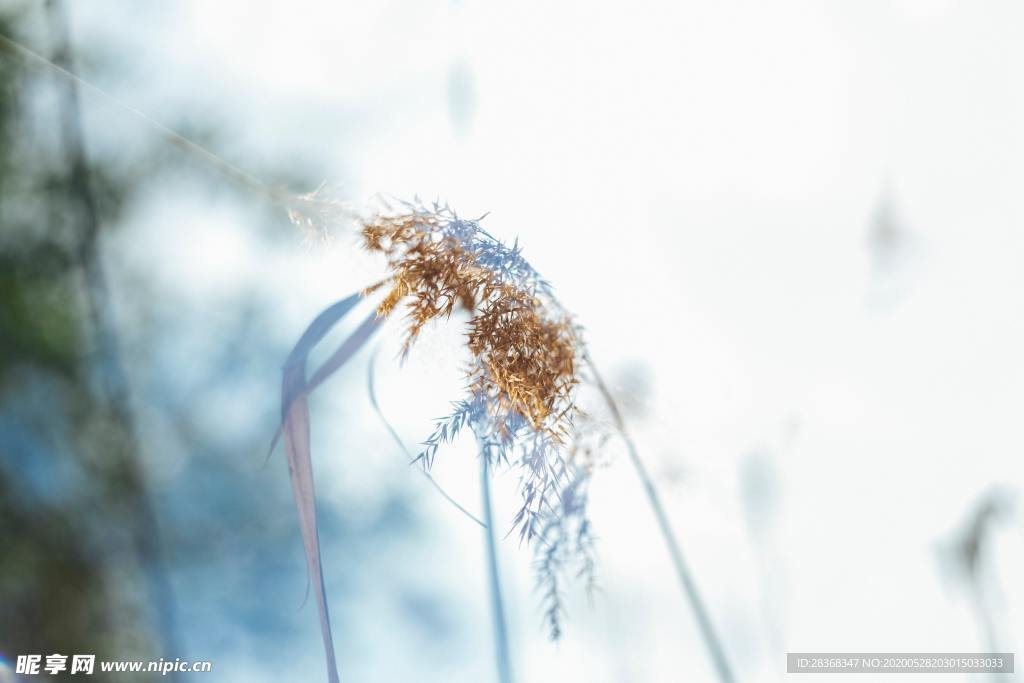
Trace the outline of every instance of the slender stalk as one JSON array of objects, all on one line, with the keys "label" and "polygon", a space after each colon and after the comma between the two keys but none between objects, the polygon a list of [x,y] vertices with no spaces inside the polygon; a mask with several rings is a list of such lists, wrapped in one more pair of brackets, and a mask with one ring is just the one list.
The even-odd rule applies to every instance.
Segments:
[{"label": "slender stalk", "polygon": [[492,504],[490,490],[489,455],[485,452],[481,452],[481,489],[485,528],[484,532],[486,544],[486,560],[488,568],[488,579],[494,631],[497,674],[500,683],[513,683],[509,654],[508,635],[501,584],[498,570],[496,540],[494,532]]},{"label": "slender stalk", "polygon": [[617,430],[625,444],[631,462],[643,485],[646,496],[657,521],[659,529],[669,553],[681,586],[692,608],[704,641],[720,679],[724,683],[734,683],[735,679],[721,642],[715,631],[709,615],[689,568],[653,481],[639,455],[638,450],[627,428],[621,411],[592,359],[588,355],[585,360],[599,390],[608,406]]},{"label": "slender stalk", "polygon": [[[415,463],[415,456],[409,451],[404,442],[384,413],[379,404],[375,386],[375,374],[376,360],[381,348],[379,343],[372,353],[368,362],[367,381],[367,388],[372,407],[401,452],[407,457],[409,463]],[[465,516],[483,528],[488,526],[466,509],[447,493],[443,487],[437,482],[424,467],[416,467],[440,495]]]},{"label": "slender stalk", "polygon": [[[68,65],[63,65],[50,60],[7,36],[0,34],[0,47],[30,64],[50,70],[66,82],[69,88],[76,91],[75,99],[79,90],[86,92],[115,107],[126,112],[143,124],[157,132],[164,140],[205,163],[238,185],[261,196],[265,199],[289,209],[310,209],[323,204],[311,195],[298,195],[266,183],[166,125],[75,74]],[[331,210],[339,210],[338,205],[330,205]]]},{"label": "slender stalk", "polygon": [[125,111],[159,132],[170,143],[208,162],[229,177],[245,186],[262,193],[274,192],[259,180],[238,168],[191,140],[73,73],[70,69],[46,58],[25,46],[0,34],[0,46],[32,63],[49,69],[67,81],[69,87],[73,89],[82,88]]}]

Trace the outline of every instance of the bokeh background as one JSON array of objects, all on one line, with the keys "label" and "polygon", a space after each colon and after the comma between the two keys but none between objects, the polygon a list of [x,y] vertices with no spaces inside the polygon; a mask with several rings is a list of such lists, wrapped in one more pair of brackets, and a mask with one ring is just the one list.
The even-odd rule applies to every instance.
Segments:
[{"label": "bokeh background", "polygon": [[[1024,639],[1024,530],[1018,498],[1024,479],[1024,6],[1014,1],[918,0],[627,3],[435,1],[343,2],[164,2],[3,0],[0,31],[274,186],[305,193],[321,185],[359,209],[379,195],[444,200],[509,242],[515,238],[585,327],[595,358],[613,382],[739,680],[782,680],[786,651],[1019,651]],[[306,324],[324,307],[379,278],[383,264],[359,251],[352,225],[336,224],[330,245],[309,244],[280,208],[246,191],[124,108],[45,69],[0,50],[0,658],[0,682],[14,681],[10,663],[19,653],[96,653],[101,659],[210,659],[215,673],[177,679],[251,683],[325,680],[315,604],[305,602],[305,566],[283,453],[264,458],[276,425],[281,363]],[[481,534],[412,470],[369,404],[366,349],[314,398],[314,452],[327,583],[343,680],[478,682],[495,680]],[[500,549],[518,681],[714,681],[714,671],[628,460],[613,441],[591,491],[602,591],[593,602],[573,588],[565,638],[547,641],[527,551],[509,538]],[[381,408],[413,451],[460,392],[459,321],[433,329],[402,368],[386,335],[375,365]],[[472,444],[460,443],[440,455],[435,477],[466,508],[480,510]],[[514,513],[515,479],[497,474],[497,518]]]}]

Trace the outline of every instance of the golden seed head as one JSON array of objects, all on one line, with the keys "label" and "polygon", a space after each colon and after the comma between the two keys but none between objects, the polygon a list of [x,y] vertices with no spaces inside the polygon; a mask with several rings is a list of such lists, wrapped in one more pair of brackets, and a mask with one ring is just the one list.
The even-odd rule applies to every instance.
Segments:
[{"label": "golden seed head", "polygon": [[556,436],[570,423],[573,410],[572,391],[578,382],[577,363],[581,348],[579,331],[550,294],[546,284],[519,255],[517,248],[509,248],[486,234],[476,221],[461,220],[446,208],[423,209],[409,204],[406,211],[391,215],[379,215],[362,223],[363,244],[368,250],[381,253],[388,259],[391,289],[377,310],[382,317],[391,314],[401,301],[407,300],[404,346],[406,353],[429,321],[450,316],[457,306],[470,313],[467,344],[474,361],[468,374],[473,393],[495,400],[501,412],[518,412],[537,430]]}]

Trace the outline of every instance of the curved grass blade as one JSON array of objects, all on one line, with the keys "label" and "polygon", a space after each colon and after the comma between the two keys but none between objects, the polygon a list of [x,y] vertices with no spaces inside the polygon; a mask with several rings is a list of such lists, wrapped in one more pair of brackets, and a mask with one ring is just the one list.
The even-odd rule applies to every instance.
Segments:
[{"label": "curved grass blade", "polygon": [[305,392],[305,368],[308,355],[312,349],[360,300],[361,296],[357,293],[333,304],[319,314],[306,329],[287,357],[284,367],[286,373],[291,366],[299,365],[302,369],[302,382],[291,388],[291,393],[285,393],[285,386],[282,387],[282,402],[281,421],[272,439],[267,456],[268,461],[282,435],[289,407],[298,394]]},{"label": "curved grass blade", "polygon": [[348,361],[351,356],[363,346],[383,322],[383,318],[378,317],[377,313],[373,310],[360,325],[341,345],[330,358],[314,372],[305,387],[304,393],[308,395]]},{"label": "curved grass blade", "polygon": [[[329,683],[338,683],[339,680],[323,576],[315,506],[315,492],[310,454],[310,435],[308,397],[302,392],[305,381],[305,364],[298,366],[286,366],[282,386],[283,403],[289,406],[282,427],[290,477],[297,508],[310,581],[315,593],[320,617],[321,631],[325,652]],[[286,399],[292,394],[298,394],[298,398],[290,402]]]},{"label": "curved grass blade", "polygon": [[310,391],[343,365],[366,341],[378,325],[375,313],[361,325],[316,372],[309,383],[306,379],[306,368],[309,353],[328,331],[352,309],[361,297],[357,294],[336,303],[318,315],[306,330],[290,353],[283,369],[282,386],[282,421],[279,432],[284,438],[290,476],[298,514],[310,583],[317,601],[329,683],[338,683],[339,679],[335,655],[324,581],[316,514],[316,501],[310,449],[310,416],[308,398]]}]

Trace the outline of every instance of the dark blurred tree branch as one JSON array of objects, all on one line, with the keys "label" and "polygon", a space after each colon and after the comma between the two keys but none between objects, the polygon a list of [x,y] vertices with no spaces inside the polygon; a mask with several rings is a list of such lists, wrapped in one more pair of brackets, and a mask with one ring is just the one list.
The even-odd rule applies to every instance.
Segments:
[{"label": "dark blurred tree branch", "polygon": [[[67,215],[75,224],[77,263],[84,283],[83,292],[89,315],[97,364],[100,399],[119,435],[117,453],[113,454],[117,475],[111,478],[109,496],[123,506],[132,529],[132,540],[142,563],[150,597],[155,608],[164,658],[185,656],[177,644],[173,590],[167,573],[158,521],[151,505],[146,483],[138,461],[141,447],[131,405],[130,387],[122,359],[110,305],[110,297],[99,244],[100,220],[90,182],[83,135],[79,97],[76,84],[70,83],[60,89],[62,143],[68,164],[69,205],[72,209]],[[47,8],[55,42],[54,63],[74,72],[67,15],[61,0],[48,0]]]}]

